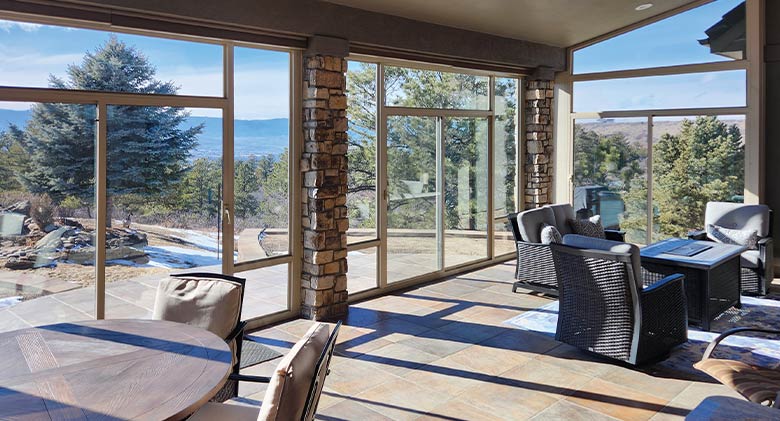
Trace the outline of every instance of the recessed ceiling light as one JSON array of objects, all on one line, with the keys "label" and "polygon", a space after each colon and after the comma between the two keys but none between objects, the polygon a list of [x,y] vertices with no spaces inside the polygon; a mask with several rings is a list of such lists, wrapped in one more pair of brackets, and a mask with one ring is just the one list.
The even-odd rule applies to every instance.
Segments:
[{"label": "recessed ceiling light", "polygon": [[636,11],[641,11],[646,10],[654,6],[653,5],[652,3],[645,3],[637,6],[635,8]]}]

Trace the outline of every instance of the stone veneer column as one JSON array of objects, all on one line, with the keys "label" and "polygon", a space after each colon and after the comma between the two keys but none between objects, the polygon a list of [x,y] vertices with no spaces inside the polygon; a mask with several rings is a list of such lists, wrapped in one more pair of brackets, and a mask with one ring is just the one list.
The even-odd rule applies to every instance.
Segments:
[{"label": "stone veneer column", "polygon": [[525,181],[524,197],[525,209],[536,208],[550,203],[553,172],[552,155],[553,151],[552,120],[553,80],[525,80],[526,88],[524,101],[525,123]]},{"label": "stone veneer column", "polygon": [[334,319],[347,314],[347,241],[346,232],[348,225],[346,202],[347,180],[347,122],[346,111],[347,99],[345,95],[347,63],[343,57],[327,55],[307,55],[304,59],[303,122],[304,138],[304,148],[301,159],[301,168],[303,184],[302,200],[303,256],[301,279],[301,316],[309,319],[320,320]]}]

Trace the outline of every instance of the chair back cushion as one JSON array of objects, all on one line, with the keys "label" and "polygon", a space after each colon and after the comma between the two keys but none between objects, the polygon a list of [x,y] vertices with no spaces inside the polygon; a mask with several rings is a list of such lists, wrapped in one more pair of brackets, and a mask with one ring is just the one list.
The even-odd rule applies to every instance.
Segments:
[{"label": "chair back cushion", "polygon": [[240,321],[241,298],[241,284],[227,280],[182,276],[178,277],[169,277],[160,281],[156,294],[153,313],[154,319],[178,322],[200,327],[208,330],[222,338],[226,338],[235,328]]},{"label": "chair back cushion", "polygon": [[518,214],[517,218],[519,231],[523,241],[534,243],[541,243],[541,230],[543,224],[556,225],[555,218],[552,208],[547,207],[538,208],[527,210]]},{"label": "chair back cushion", "polygon": [[557,204],[549,205],[548,207],[553,210],[555,221],[555,226],[562,235],[571,234],[573,233],[572,229],[568,223],[569,219],[577,219],[572,205],[567,203],[563,203],[561,204]]},{"label": "chair back cushion", "polygon": [[583,249],[592,249],[617,253],[625,253],[630,254],[632,270],[633,270],[635,281],[639,292],[643,289],[643,283],[642,279],[640,251],[637,245],[632,244],[585,236],[574,234],[570,234],[563,237],[563,244],[572,247]]},{"label": "chair back cushion", "polygon": [[749,205],[740,203],[720,202],[708,202],[706,206],[705,219],[705,226],[710,225],[715,225],[729,229],[755,231],[758,233],[759,237],[766,237],[770,235],[769,231],[770,221],[770,210],[768,206],[764,205]]},{"label": "chair back cushion", "polygon": [[705,228],[706,233],[708,238],[718,243],[744,246],[750,249],[757,249],[757,244],[759,239],[757,231],[745,229],[730,229],[715,225],[711,225],[707,224]]},{"label": "chair back cushion", "polygon": [[301,340],[296,343],[291,350],[280,362],[272,376],[264,397],[258,421],[277,421],[298,420],[302,418],[314,376],[316,372],[317,363],[327,344],[329,335],[329,328],[327,324],[321,323],[316,323],[308,331]]}]

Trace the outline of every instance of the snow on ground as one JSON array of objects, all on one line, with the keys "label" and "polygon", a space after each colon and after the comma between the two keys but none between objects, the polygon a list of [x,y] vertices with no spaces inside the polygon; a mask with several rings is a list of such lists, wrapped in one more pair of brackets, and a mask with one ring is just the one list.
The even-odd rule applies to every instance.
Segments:
[{"label": "snow on ground", "polygon": [[11,296],[13,297],[8,297],[0,298],[0,309],[12,306],[23,301],[23,297],[21,296]]}]

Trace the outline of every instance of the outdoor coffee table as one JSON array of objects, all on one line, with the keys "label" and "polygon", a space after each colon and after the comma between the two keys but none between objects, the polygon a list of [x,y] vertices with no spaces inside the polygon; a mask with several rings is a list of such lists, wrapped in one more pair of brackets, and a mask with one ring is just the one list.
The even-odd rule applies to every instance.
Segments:
[{"label": "outdoor coffee table", "polygon": [[[734,306],[740,307],[740,255],[746,248],[741,246],[729,245],[712,242],[678,239],[667,239],[642,248],[640,252],[645,286],[650,285],[667,275],[678,273],[683,274],[687,301],[689,323],[697,324],[707,332],[710,328],[710,322],[724,311]],[[711,247],[693,256],[686,256],[668,253],[673,249],[690,244],[699,244]]]},{"label": "outdoor coffee table", "polygon": [[81,322],[64,323],[0,333],[0,420],[65,419],[183,419],[208,401],[223,385],[230,371],[231,353],[224,340],[203,329],[166,321],[144,320],[93,320]]}]

